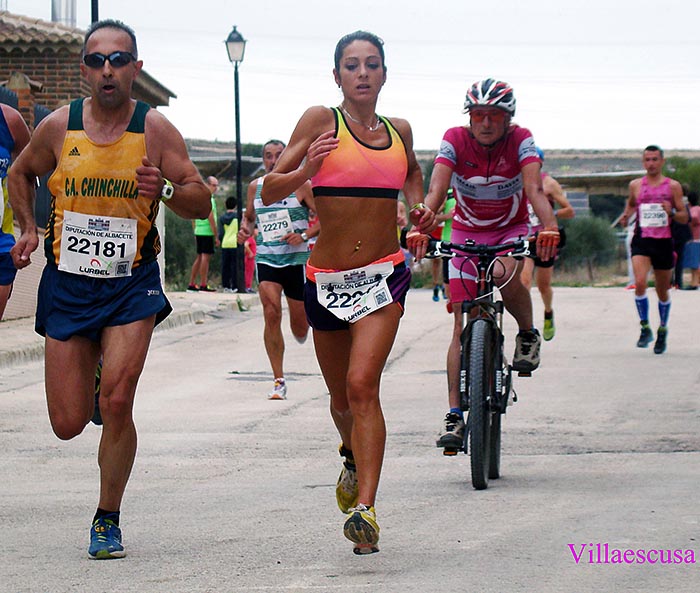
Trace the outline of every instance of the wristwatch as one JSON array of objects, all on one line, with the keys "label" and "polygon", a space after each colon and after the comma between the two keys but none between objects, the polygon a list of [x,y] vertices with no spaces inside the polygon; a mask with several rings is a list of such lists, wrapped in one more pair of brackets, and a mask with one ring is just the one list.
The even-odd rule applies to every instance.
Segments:
[{"label": "wristwatch", "polygon": [[169,180],[164,178],[164,183],[163,187],[161,191],[161,201],[166,202],[172,198],[174,194],[174,189],[173,185]]},{"label": "wristwatch", "polygon": [[300,234],[300,235],[304,242],[307,242],[309,238],[306,232],[305,231]]}]

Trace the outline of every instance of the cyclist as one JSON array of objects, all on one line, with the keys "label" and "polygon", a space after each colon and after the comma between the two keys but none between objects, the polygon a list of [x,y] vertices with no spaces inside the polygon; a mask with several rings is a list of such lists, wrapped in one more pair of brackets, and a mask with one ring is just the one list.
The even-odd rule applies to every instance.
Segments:
[{"label": "cyclist", "polygon": [[[510,122],[515,114],[516,101],[513,90],[507,83],[488,78],[474,83],[465,95],[464,112],[469,114],[470,125],[451,128],[445,132],[435,163],[425,204],[434,212],[439,212],[450,186],[457,201],[453,221],[451,241],[458,244],[470,238],[479,243],[498,244],[529,235],[530,230],[525,192],[544,227],[538,236],[538,255],[544,261],[551,259],[555,253],[559,235],[556,219],[544,191],[540,174],[541,162],[537,154],[534,140],[530,131]],[[459,399],[460,339],[462,328],[462,313],[460,303],[475,297],[474,269],[465,257],[455,257],[449,263],[450,301],[453,305],[454,327],[447,357],[447,368],[450,412],[446,415],[444,431],[437,442],[438,446],[461,446],[464,434],[464,422]],[[533,323],[532,304],[529,292],[520,281],[521,262],[506,257],[499,265],[497,281],[506,307],[516,320],[519,328],[512,368],[521,372],[532,372],[539,366],[541,338]],[[425,247],[414,247],[416,258],[424,256]]]},{"label": "cyclist", "polygon": [[666,349],[667,327],[671,304],[669,292],[674,265],[674,254],[671,230],[671,220],[684,224],[688,222],[688,212],[683,202],[683,192],[680,183],[663,175],[664,155],[663,150],[654,144],[644,148],[642,161],[647,175],[630,181],[629,196],[621,221],[624,227],[632,214],[636,212],[637,221],[631,245],[632,261],[635,278],[635,302],[641,325],[641,333],[636,347],[645,348],[654,339],[649,323],[649,303],[646,292],[648,272],[653,268],[660,320],[654,352],[661,355]]},{"label": "cyclist", "polygon": [[[521,279],[527,290],[531,290],[532,280],[536,268],[536,281],[544,306],[544,314],[543,337],[545,341],[553,340],[555,333],[552,281],[554,258],[543,262],[536,254],[532,253],[524,261]],[[541,174],[544,191],[552,207],[558,206],[555,212],[556,219],[571,219],[576,214],[560,184],[547,173],[542,172]],[[528,211],[533,232],[541,230],[542,225],[528,200]],[[540,158],[544,163],[544,153],[541,148],[535,147]]]}]

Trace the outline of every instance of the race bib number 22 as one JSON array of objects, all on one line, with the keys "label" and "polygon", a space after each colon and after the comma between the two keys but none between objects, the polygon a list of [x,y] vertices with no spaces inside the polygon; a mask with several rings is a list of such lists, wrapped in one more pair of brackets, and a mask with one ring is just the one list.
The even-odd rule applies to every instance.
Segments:
[{"label": "race bib number 22", "polygon": [[136,253],[137,221],[133,219],[93,215],[65,211],[61,239],[59,270],[92,277],[110,278],[130,276]]},{"label": "race bib number 22", "polygon": [[393,298],[386,281],[393,271],[393,262],[373,264],[357,269],[338,272],[319,272],[314,275],[317,288],[317,297],[320,304],[340,319],[351,323],[393,302]]}]

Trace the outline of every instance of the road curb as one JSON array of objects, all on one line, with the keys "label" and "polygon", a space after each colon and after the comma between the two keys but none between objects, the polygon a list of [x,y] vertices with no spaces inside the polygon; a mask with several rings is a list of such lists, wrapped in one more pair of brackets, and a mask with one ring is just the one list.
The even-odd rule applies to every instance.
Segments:
[{"label": "road curb", "polygon": [[[0,351],[0,368],[5,368],[13,366],[35,362],[43,360],[44,354],[44,339],[34,333],[36,341],[28,345],[20,346],[10,350],[4,350]],[[206,311],[198,309],[175,311],[160,324],[155,328],[155,332],[163,331],[179,327],[188,324],[202,323],[206,316]],[[27,331],[33,331],[33,326],[31,330],[27,326]]]}]

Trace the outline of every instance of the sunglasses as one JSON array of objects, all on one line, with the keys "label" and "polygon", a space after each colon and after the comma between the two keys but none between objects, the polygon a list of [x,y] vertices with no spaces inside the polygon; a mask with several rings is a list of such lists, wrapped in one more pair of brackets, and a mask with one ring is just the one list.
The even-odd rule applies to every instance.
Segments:
[{"label": "sunglasses", "polygon": [[506,112],[500,109],[491,109],[489,110],[471,110],[469,114],[472,121],[479,123],[483,122],[488,115],[490,121],[496,123],[500,123],[504,121],[506,116]]},{"label": "sunglasses", "polygon": [[85,65],[91,68],[102,68],[107,60],[113,68],[120,68],[136,60],[135,56],[129,52],[123,51],[116,51],[108,55],[97,53],[86,54],[83,58]]}]

